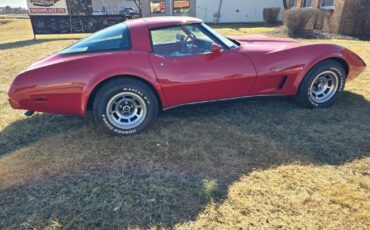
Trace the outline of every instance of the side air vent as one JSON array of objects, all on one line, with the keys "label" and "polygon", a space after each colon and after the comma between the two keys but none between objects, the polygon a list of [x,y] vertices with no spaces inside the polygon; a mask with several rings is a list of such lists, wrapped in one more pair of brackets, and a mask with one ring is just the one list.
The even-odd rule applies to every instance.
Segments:
[{"label": "side air vent", "polygon": [[285,85],[288,79],[288,78],[286,75],[282,80],[280,84],[278,89],[280,90],[283,89],[283,88]]}]

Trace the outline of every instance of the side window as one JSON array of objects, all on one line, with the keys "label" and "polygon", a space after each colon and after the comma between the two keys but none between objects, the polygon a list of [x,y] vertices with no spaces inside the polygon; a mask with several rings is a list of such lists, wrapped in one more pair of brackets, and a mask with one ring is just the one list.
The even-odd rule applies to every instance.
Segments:
[{"label": "side window", "polygon": [[291,2],[290,6],[291,8],[296,7],[297,7],[297,0],[291,0],[290,4]]},{"label": "side window", "polygon": [[179,41],[178,39],[183,36],[184,36],[185,38],[186,34],[180,27],[172,27],[174,28],[169,28],[154,30],[151,31],[152,42],[154,46],[158,46],[168,44],[174,44],[178,42]]},{"label": "side window", "polygon": [[129,31],[128,27],[125,23],[121,23],[107,28],[95,33],[88,37],[65,49],[60,52],[62,54],[68,54],[88,52],[110,51],[113,50],[123,50],[131,48],[131,43],[129,35]]},{"label": "side window", "polygon": [[156,1],[151,1],[149,2],[150,8],[150,13],[153,14],[161,14],[166,12],[166,1],[164,0],[154,0]]},{"label": "side window", "polygon": [[321,3],[321,8],[324,9],[334,9],[335,5],[335,0],[322,0]]},{"label": "side window", "polygon": [[173,12],[174,14],[185,15],[189,15],[190,11],[190,0],[173,0]]},{"label": "side window", "polygon": [[153,52],[162,56],[170,56],[174,57],[179,56],[185,56],[198,55],[202,54],[211,53],[211,47],[214,42],[200,27],[197,23],[193,25],[187,25],[175,27],[151,30],[151,34],[152,42]]},{"label": "side window", "polygon": [[303,7],[312,7],[312,0],[304,0],[303,3]]}]

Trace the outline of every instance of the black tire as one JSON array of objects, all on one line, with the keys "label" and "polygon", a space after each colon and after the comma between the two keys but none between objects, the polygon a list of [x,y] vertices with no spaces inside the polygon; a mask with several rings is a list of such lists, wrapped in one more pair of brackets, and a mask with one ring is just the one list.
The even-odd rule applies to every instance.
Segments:
[{"label": "black tire", "polygon": [[[342,95],[345,85],[347,75],[343,65],[336,61],[332,60],[328,60],[320,63],[313,67],[307,74],[303,80],[297,93],[294,98],[297,103],[303,107],[310,108],[326,108],[334,104],[338,98]],[[319,95],[315,94],[315,89],[320,90],[315,85],[319,79],[320,76],[324,76],[324,74],[328,74],[329,78],[333,77],[337,81],[337,85],[330,95],[326,101],[320,101],[317,97],[323,95],[323,93]]]},{"label": "black tire", "polygon": [[[141,81],[129,78],[122,78],[118,79],[115,79],[104,84],[98,91],[94,100],[93,107],[93,115],[95,120],[99,127],[110,134],[123,135],[131,135],[140,133],[153,123],[158,114],[158,102],[156,97],[151,88]],[[120,118],[120,116],[134,116],[134,118],[140,116],[140,111],[142,116],[144,110],[146,114],[136,121],[137,123],[135,127],[131,127],[127,124],[132,121],[129,119]],[[123,107],[127,107],[126,115],[123,110],[119,109]],[[115,112],[111,113],[111,112],[113,107]],[[116,102],[113,100],[120,100],[120,102]],[[138,108],[133,109],[136,105]],[[139,111],[135,113],[132,111]],[[130,97],[135,99],[131,100]],[[127,103],[130,103],[128,107]]]}]

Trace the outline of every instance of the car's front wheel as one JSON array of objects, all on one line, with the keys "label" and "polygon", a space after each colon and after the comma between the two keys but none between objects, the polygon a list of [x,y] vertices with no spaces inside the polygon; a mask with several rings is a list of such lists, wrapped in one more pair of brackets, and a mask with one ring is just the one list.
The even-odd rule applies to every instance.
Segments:
[{"label": "car's front wheel", "polygon": [[342,65],[335,61],[329,60],[320,63],[310,70],[307,75],[303,81],[297,94],[295,97],[295,99],[301,106],[311,108],[323,108],[331,106],[338,98],[342,93],[344,89],[346,78],[346,72]]},{"label": "car's front wheel", "polygon": [[93,111],[94,117],[98,125],[104,130],[114,134],[125,135],[135,134],[139,133],[149,126],[155,119],[158,113],[158,102],[152,90],[146,84],[134,79],[127,78],[113,80],[105,84],[101,87],[96,95],[93,106]]}]

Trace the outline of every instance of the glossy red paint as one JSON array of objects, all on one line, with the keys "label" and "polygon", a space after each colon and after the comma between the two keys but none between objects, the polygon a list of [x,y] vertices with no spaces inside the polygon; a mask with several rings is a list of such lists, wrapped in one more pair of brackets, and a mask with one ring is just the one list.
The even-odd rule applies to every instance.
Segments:
[{"label": "glossy red paint", "polygon": [[[165,57],[154,54],[150,54],[150,60],[159,82],[167,98],[168,106],[173,107],[179,105],[197,102],[217,100],[227,98],[242,97],[248,95],[256,79],[256,73],[252,62],[247,57],[232,50],[227,50],[221,53],[213,53],[202,55],[178,57]],[[188,66],[188,68],[183,67]]]},{"label": "glossy red paint", "polygon": [[141,19],[127,21],[133,46],[130,50],[65,55],[55,54],[32,65],[16,77],[9,90],[9,101],[13,108],[53,113],[74,114],[84,115],[87,109],[88,102],[96,88],[105,81],[118,76],[129,76],[141,79],[151,86],[156,92],[163,110],[185,104],[249,96],[270,95],[295,95],[303,78],[313,66],[324,60],[334,58],[342,60],[349,67],[348,79],[352,80],[364,70],[366,65],[357,55],[347,49],[337,45],[317,44],[307,44],[287,39],[279,39],[261,36],[232,37],[241,44],[238,48],[200,55],[177,57],[163,57],[152,53],[150,33],[150,29],[177,25],[201,23],[200,19],[185,17],[157,17],[153,18]]},{"label": "glossy red paint", "polygon": [[[331,59],[335,58],[344,61],[348,66],[349,70],[348,79],[351,80],[358,76],[366,67],[364,61],[351,51],[341,46],[330,44],[308,44],[290,39],[271,38],[267,36],[259,35],[257,36],[231,37],[242,44],[236,51],[244,54],[248,56],[252,59],[255,66],[258,77],[251,93],[253,95],[276,94],[291,95],[295,95],[303,79],[307,73],[312,67],[326,59]],[[288,79],[281,90],[277,86],[285,76]]]}]

